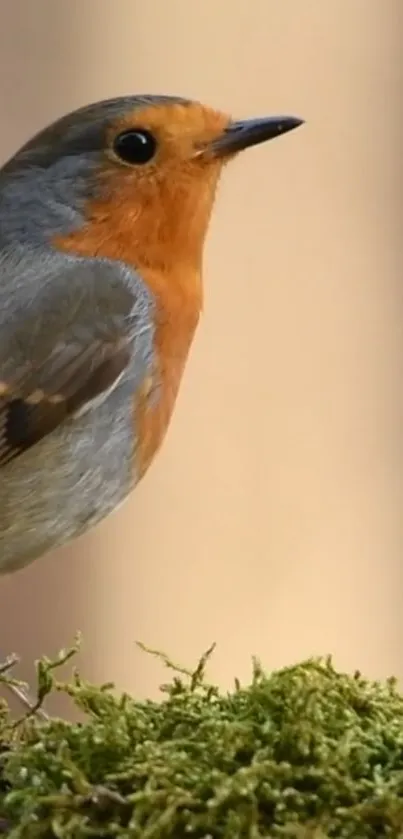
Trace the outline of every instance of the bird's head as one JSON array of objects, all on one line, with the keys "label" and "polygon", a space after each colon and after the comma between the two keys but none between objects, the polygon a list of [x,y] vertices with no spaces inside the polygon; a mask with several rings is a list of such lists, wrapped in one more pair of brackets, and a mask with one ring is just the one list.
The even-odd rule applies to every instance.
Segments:
[{"label": "bird's head", "polygon": [[[213,205],[217,183],[224,164],[240,151],[289,131],[302,123],[295,117],[273,117],[235,122],[226,114],[193,101],[167,96],[134,96],[103,101],[80,109],[58,120],[27,143],[3,169],[3,174],[22,184],[25,176],[31,179],[31,186],[53,205],[66,210],[66,226],[74,218],[68,210],[79,211],[88,227],[86,237],[82,237],[83,226],[81,221],[80,236],[75,238],[76,248],[80,252],[80,238],[93,253],[162,268],[171,260],[176,264],[193,265],[200,263],[205,236]],[[74,240],[74,222],[70,232]]]}]

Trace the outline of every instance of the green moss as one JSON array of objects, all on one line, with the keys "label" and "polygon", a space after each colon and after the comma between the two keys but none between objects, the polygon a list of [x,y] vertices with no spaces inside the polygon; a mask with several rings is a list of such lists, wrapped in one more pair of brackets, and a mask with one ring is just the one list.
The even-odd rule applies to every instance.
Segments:
[{"label": "green moss", "polygon": [[39,662],[38,674],[41,697],[55,689],[66,691],[86,716],[82,724],[53,719],[45,723],[34,716],[13,727],[5,705],[0,714],[0,823],[9,839],[83,839],[87,837],[116,837],[150,839],[203,839],[268,839],[272,837],[355,837],[403,837],[403,701],[393,679],[382,685],[336,672],[330,660],[313,660],[267,675],[255,661],[250,685],[242,686],[236,682],[231,693],[223,693],[204,679],[205,655],[194,673],[175,667],[163,656],[166,666],[176,669],[159,702],[140,702],[126,695],[118,698],[109,687],[90,686],[75,673],[69,685],[55,681],[56,666],[63,660]]}]

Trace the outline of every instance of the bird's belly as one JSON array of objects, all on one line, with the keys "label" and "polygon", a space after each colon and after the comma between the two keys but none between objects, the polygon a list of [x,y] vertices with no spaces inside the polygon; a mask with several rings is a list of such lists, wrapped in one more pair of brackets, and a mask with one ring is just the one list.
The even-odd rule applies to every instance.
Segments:
[{"label": "bird's belly", "polygon": [[130,393],[124,385],[102,405],[65,425],[2,469],[0,475],[0,573],[5,573],[27,564],[48,551],[76,537],[105,517],[125,499],[137,480],[134,464],[133,450],[135,445]]}]

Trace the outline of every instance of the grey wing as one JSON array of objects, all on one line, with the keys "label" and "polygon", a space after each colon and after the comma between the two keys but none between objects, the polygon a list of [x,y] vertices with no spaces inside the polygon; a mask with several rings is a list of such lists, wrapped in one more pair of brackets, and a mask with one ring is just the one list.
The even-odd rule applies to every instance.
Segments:
[{"label": "grey wing", "polygon": [[73,271],[49,278],[29,306],[25,305],[16,309],[6,323],[0,324],[0,468],[52,432],[62,423],[106,396],[116,385],[130,364],[135,363],[136,377],[140,383],[146,374],[147,360],[152,341],[149,302],[141,283],[129,285],[126,276],[118,276],[116,264],[91,265],[87,259],[73,264]]}]

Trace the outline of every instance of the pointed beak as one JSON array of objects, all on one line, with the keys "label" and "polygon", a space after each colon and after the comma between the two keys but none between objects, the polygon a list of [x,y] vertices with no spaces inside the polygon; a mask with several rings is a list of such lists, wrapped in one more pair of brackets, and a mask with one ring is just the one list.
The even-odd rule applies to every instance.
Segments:
[{"label": "pointed beak", "polygon": [[252,119],[241,121],[231,122],[223,133],[209,144],[208,150],[215,157],[223,157],[230,156],[252,146],[268,141],[288,132],[298,127],[305,122],[301,119],[290,116],[280,116],[276,117],[272,117]]}]

